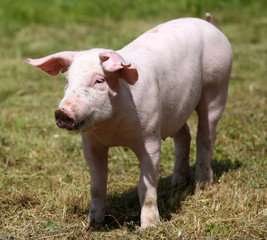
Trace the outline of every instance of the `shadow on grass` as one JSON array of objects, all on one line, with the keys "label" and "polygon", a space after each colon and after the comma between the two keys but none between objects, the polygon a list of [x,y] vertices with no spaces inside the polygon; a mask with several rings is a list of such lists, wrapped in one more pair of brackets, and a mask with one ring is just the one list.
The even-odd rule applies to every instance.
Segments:
[{"label": "shadow on grass", "polygon": [[[105,221],[106,222],[105,227],[100,231],[109,231],[115,229],[121,228],[122,226],[128,228],[129,231],[134,231],[140,224],[140,208],[138,196],[138,191],[137,186],[121,194],[113,194],[108,196],[109,208],[109,212],[106,216]],[[158,206],[162,222],[163,221],[167,221],[171,219],[171,214],[181,212],[181,207],[182,201],[186,200],[186,197],[194,194],[196,187],[194,181],[194,177],[195,165],[191,167],[191,178],[187,186],[183,188],[176,188],[171,186],[171,181],[172,175],[162,178],[160,178],[158,188]],[[231,168],[233,170],[241,167],[241,164],[238,160],[234,161],[227,158],[223,160],[213,159],[212,162],[212,166],[214,173],[214,181],[216,184],[224,172],[228,172]],[[89,211],[89,208],[88,211],[82,213],[82,215],[86,214],[87,215]],[[79,211],[75,213],[78,214]]]},{"label": "shadow on grass", "polygon": [[[137,186],[130,190],[120,194],[109,195],[108,199],[110,208],[109,209],[109,215],[106,216],[106,225],[105,230],[108,231],[114,229],[120,228],[122,226],[127,227],[129,231],[134,231],[140,224],[140,208],[138,196],[138,191]],[[172,175],[168,176],[164,178],[160,178],[159,182],[158,191],[158,205],[161,218],[163,221],[167,221],[171,219],[171,214],[179,212],[181,209],[182,200],[183,202],[187,196],[194,194],[195,190],[194,175],[195,165],[191,167],[191,178],[189,183],[186,187],[182,188],[175,188],[171,186],[171,179]],[[224,172],[227,172],[231,169],[238,169],[242,164],[238,161],[233,161],[227,158],[223,160],[213,159],[212,162],[212,166],[214,173],[214,182],[218,182],[218,181]]]}]

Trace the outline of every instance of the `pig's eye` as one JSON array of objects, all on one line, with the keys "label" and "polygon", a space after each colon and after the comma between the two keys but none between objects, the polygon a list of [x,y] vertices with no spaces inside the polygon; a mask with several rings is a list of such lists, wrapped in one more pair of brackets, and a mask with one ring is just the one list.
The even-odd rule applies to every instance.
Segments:
[{"label": "pig's eye", "polygon": [[94,80],[93,85],[93,87],[98,90],[104,90],[106,87],[107,86],[103,83],[105,83],[105,79],[103,75],[99,74],[97,74],[93,76],[93,82]]},{"label": "pig's eye", "polygon": [[100,84],[104,82],[104,79],[97,79],[95,82],[95,84]]}]

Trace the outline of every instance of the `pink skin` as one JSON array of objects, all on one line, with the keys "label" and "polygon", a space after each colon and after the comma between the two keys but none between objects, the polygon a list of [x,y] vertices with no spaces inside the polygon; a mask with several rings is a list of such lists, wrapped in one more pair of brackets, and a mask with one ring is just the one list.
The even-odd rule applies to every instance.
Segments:
[{"label": "pink skin", "polygon": [[127,146],[133,150],[140,162],[141,170],[138,190],[141,207],[141,227],[145,228],[154,225],[160,221],[157,203],[157,188],[159,176],[159,164],[161,148],[161,140],[169,136],[173,136],[175,143],[175,164],[172,181],[172,185],[183,186],[190,178],[189,153],[191,136],[186,121],[195,109],[199,118],[197,138],[197,158],[195,180],[204,185],[213,181],[213,173],[211,167],[211,162],[216,132],[216,127],[225,106],[232,63],[232,53],[230,45],[226,37],[213,25],[203,20],[191,18],[185,18],[171,21],[160,25],[150,30],[120,50],[116,51],[101,49],[95,49],[78,52],[61,52],[39,59],[27,59],[28,63],[41,69],[53,76],[66,71],[67,84],[64,97],[55,113],[56,121],[58,126],[70,130],[80,131],[82,135],[84,154],[88,164],[91,176],[91,203],[88,227],[97,227],[102,225],[108,207],[107,196],[108,148],[114,146]]}]

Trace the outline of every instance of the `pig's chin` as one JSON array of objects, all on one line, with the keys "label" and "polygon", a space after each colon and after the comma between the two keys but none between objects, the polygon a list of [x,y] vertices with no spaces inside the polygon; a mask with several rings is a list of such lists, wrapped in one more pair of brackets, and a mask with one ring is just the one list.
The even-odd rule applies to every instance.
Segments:
[{"label": "pig's chin", "polygon": [[76,131],[76,133],[83,132],[92,131],[94,123],[93,125],[93,123],[92,119],[88,118],[86,118],[83,120],[78,121],[74,128],[70,129],[66,129],[68,130],[75,133]]}]

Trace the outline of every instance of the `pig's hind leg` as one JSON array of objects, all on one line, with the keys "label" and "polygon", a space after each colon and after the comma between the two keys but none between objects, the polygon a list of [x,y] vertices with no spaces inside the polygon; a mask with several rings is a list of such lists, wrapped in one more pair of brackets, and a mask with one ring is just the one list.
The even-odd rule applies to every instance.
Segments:
[{"label": "pig's hind leg", "polygon": [[213,172],[211,166],[211,161],[213,153],[214,148],[214,144],[216,137],[216,127],[219,120],[223,112],[225,106],[227,95],[228,81],[225,81],[224,84],[213,85],[204,87],[202,93],[201,97],[196,109],[198,116],[197,144],[197,158],[195,174],[195,181],[201,184],[203,188],[207,183],[213,183]]},{"label": "pig's hind leg", "polygon": [[175,164],[173,172],[172,182],[172,186],[176,186],[181,187],[185,186],[188,182],[190,178],[190,171],[189,158],[190,144],[191,138],[189,126],[186,124],[174,135],[175,149]]}]

